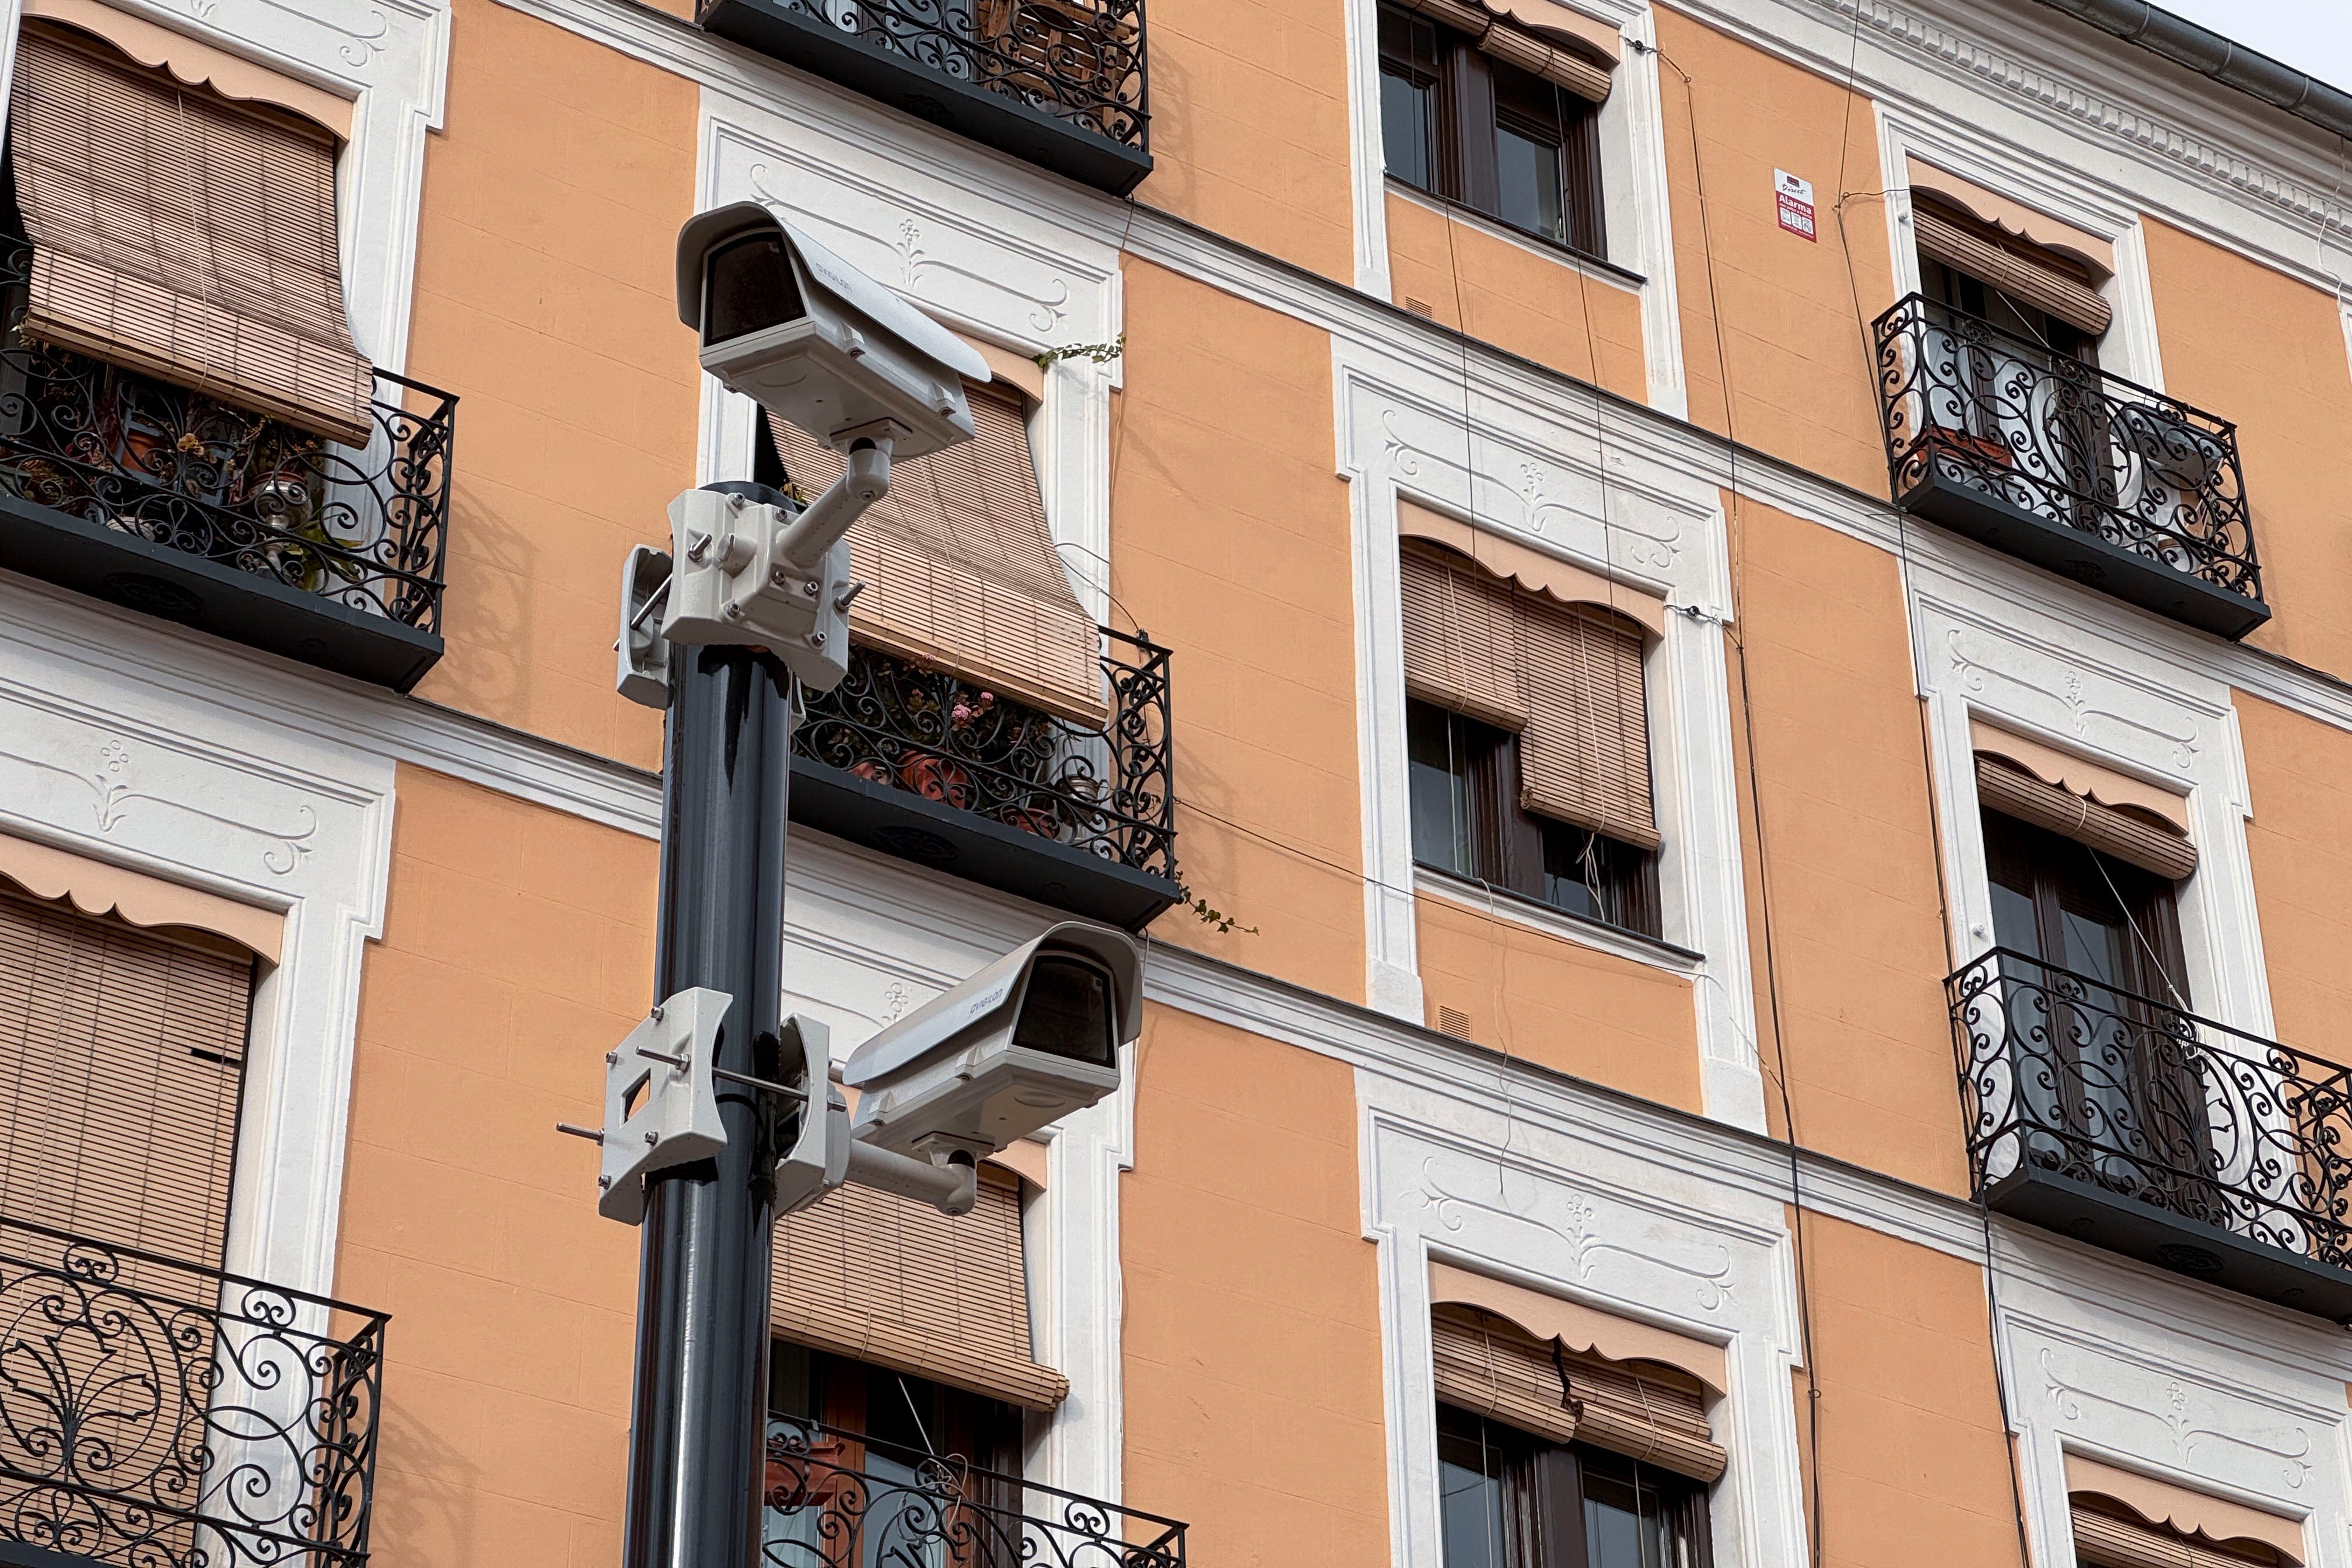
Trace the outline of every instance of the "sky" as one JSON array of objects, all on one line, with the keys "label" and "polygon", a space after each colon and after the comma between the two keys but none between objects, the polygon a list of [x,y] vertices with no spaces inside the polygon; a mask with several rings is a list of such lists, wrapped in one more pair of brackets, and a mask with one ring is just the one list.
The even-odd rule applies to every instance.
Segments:
[{"label": "sky", "polygon": [[2352,0],[2154,0],[2157,5],[2347,91],[2352,91]]}]

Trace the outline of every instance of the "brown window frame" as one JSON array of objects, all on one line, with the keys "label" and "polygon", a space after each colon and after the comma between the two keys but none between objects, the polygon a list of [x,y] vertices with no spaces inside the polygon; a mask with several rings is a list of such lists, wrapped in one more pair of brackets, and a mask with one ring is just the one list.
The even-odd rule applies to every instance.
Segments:
[{"label": "brown window frame", "polygon": [[1443,1568],[1626,1568],[1621,1564],[1593,1559],[1586,1531],[1588,1477],[1602,1477],[1658,1493],[1675,1568],[1712,1568],[1706,1485],[1628,1457],[1579,1443],[1556,1444],[1494,1418],[1441,1402],[1437,1407],[1441,1451],[1440,1477],[1444,1475],[1443,1450],[1446,1439],[1475,1427],[1482,1444],[1492,1443],[1499,1455],[1497,1479],[1502,1491],[1503,1537],[1480,1563],[1446,1563]]},{"label": "brown window frame", "polygon": [[[1422,799],[1413,800],[1415,863],[1477,882],[1569,915],[1652,940],[1662,940],[1655,854],[1640,847],[1522,809],[1517,739],[1507,731],[1419,698],[1407,698],[1409,790],[1423,789],[1428,762],[1413,766],[1414,735],[1442,721],[1449,740],[1446,773],[1454,784],[1446,802],[1454,845],[1443,860],[1429,852]],[[1559,869],[1563,859],[1581,861],[1589,844],[1592,865],[1580,879]],[[1584,888],[1591,910],[1574,907],[1567,882]]]},{"label": "brown window frame", "polygon": [[[1598,135],[1599,105],[1486,53],[1467,36],[1392,5],[1381,5],[1379,22],[1380,73],[1433,89],[1422,161],[1430,176],[1425,184],[1400,172],[1392,151],[1388,163],[1391,176],[1441,200],[1462,205],[1529,237],[1595,260],[1607,260],[1602,174]],[[1496,133],[1503,127],[1553,142],[1560,151],[1562,232],[1555,235],[1516,222],[1503,214]],[[1420,58],[1425,41],[1432,58]]]}]

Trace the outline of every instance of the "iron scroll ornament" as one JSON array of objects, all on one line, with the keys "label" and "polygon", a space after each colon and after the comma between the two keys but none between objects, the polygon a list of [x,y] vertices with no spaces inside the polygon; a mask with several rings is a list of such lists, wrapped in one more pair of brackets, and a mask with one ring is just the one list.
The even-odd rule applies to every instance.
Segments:
[{"label": "iron scroll ornament", "polygon": [[383,1315],[244,1278],[21,1222],[5,1221],[0,1247],[0,1539],[120,1568],[357,1568],[367,1557],[385,1319]]}]

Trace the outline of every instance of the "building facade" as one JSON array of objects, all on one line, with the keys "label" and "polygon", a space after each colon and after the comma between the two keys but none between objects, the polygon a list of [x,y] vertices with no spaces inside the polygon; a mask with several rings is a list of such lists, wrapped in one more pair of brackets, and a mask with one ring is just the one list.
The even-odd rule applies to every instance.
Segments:
[{"label": "building facade", "polygon": [[838,460],[703,375],[673,291],[678,225],[728,202],[766,202],[979,349],[975,442],[902,468],[860,533],[852,677],[800,720],[788,880],[787,1005],[827,1023],[837,1056],[1055,918],[1142,932],[1148,1003],[1118,1094],[992,1163],[971,1216],[844,1195],[779,1226],[767,1563],[1391,1563],[1402,1568],[2230,1563],[2352,1568],[2352,1042],[2339,1038],[2352,938],[2336,879],[2352,868],[2352,244],[2326,88],[2289,112],[2034,0],[10,0],[7,335],[0,353],[0,1563],[591,1565],[620,1553],[639,1238],[594,1214],[594,1155],[552,1124],[597,1121],[602,1058],[652,1003],[661,720],[614,692],[618,575],[681,488],[723,479],[820,485]]}]

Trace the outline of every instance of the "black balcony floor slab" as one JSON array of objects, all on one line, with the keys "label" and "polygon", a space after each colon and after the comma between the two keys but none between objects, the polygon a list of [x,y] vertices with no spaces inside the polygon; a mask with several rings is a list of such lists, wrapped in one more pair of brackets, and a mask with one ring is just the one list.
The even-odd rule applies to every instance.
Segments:
[{"label": "black balcony floor slab", "polygon": [[862,38],[785,0],[703,0],[697,20],[704,29],[762,54],[808,70],[929,122],[1090,186],[1123,196],[1153,168],[1150,153],[1061,120],[1014,97],[966,81]]},{"label": "black balcony floor slab", "polygon": [[254,647],[403,692],[410,690],[441,657],[444,645],[439,636],[348,605],[337,604],[299,588],[0,492],[0,566]]},{"label": "black balcony floor slab", "polygon": [[2105,1189],[2028,1164],[1989,1184],[1983,1197],[1992,1210],[2116,1253],[2251,1297],[2341,1323],[2352,1323],[2352,1271],[2308,1259],[2297,1254]]},{"label": "black balcony floor slab", "polygon": [[1177,883],[1097,855],[992,821],[958,807],[796,755],[792,765],[789,814],[793,822],[885,853],[1121,929],[1138,931],[1180,900]]},{"label": "black balcony floor slab", "polygon": [[1898,505],[1953,531],[2146,609],[2230,639],[2240,639],[2268,620],[2272,612],[2263,601],[2219,587],[2115,543],[2095,533],[2069,527],[1934,468],[1897,501]]}]

